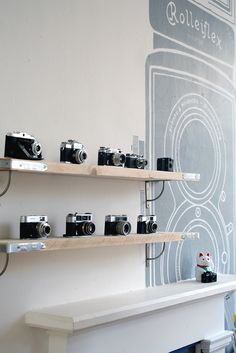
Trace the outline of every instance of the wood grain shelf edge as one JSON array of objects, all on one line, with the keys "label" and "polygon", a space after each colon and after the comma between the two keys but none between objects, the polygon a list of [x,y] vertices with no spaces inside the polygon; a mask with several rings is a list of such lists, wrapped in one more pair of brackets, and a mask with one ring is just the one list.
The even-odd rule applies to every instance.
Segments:
[{"label": "wood grain shelf edge", "polygon": [[160,232],[161,233],[149,234],[145,235],[137,234],[133,234],[126,236],[98,236],[70,237],[67,238],[63,237],[58,237],[45,239],[41,238],[32,240],[24,239],[0,239],[0,245],[13,244],[29,243],[36,242],[41,242],[45,244],[46,248],[39,251],[50,251],[72,249],[81,249],[99,247],[118,246],[122,246],[143,244],[165,242],[179,241],[183,240],[182,233]]},{"label": "wood grain shelf edge", "polygon": [[[157,181],[161,180],[172,181],[180,181],[185,180],[186,173],[178,172],[172,172],[160,171],[145,169],[138,169],[118,167],[106,166],[89,165],[85,164],[80,165],[76,164],[54,162],[42,161],[17,160],[6,158],[0,158],[0,171],[7,171],[11,170],[15,172],[26,173],[42,174],[67,175],[83,177],[89,177],[106,178],[142,181]],[[33,167],[35,165],[42,165],[46,166],[47,170],[35,170]],[[22,165],[27,164],[29,168],[15,167],[13,166],[21,163],[22,161]],[[32,170],[30,167],[32,166]]]}]

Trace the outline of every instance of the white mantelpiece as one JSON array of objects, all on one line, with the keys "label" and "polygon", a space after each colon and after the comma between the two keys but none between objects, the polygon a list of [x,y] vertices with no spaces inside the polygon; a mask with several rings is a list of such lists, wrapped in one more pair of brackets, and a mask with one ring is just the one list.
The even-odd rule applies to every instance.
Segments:
[{"label": "white mantelpiece", "polygon": [[[79,352],[102,353],[120,353],[125,346],[128,353],[143,353],[148,345],[148,353],[166,353],[191,343],[197,342],[224,331],[224,295],[236,289],[236,276],[230,275],[218,276],[218,282],[214,283],[204,284],[191,280],[111,296],[46,308],[26,313],[25,320],[27,325],[47,330],[49,336],[48,353],[58,353],[58,343],[60,339],[62,349],[60,353],[70,352],[70,340],[72,341],[71,346],[77,345]],[[125,336],[118,337],[125,331]]]}]

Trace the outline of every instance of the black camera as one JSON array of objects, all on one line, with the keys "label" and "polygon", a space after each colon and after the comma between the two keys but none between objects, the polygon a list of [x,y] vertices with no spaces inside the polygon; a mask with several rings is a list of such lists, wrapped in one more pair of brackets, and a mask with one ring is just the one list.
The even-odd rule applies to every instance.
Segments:
[{"label": "black camera", "polygon": [[120,149],[112,149],[108,147],[100,147],[99,151],[98,152],[98,165],[118,166],[124,167],[125,159],[126,159],[125,154],[122,153]]},{"label": "black camera", "polygon": [[85,236],[92,235],[95,231],[95,225],[92,221],[92,214],[90,213],[78,213],[76,212],[75,214],[69,213],[66,218],[66,233],[63,237],[78,236]]},{"label": "black camera", "polygon": [[7,133],[5,140],[5,151],[4,156],[7,157],[21,159],[38,160],[42,160],[42,151],[41,144],[35,140],[34,136],[28,134],[23,132],[14,132],[12,133]]},{"label": "black camera", "polygon": [[87,153],[84,147],[84,145],[79,142],[75,140],[69,140],[66,142],[61,142],[60,151],[60,161],[63,162],[71,163],[76,164],[82,164],[87,158]]},{"label": "black camera", "polygon": [[29,216],[21,216],[20,219],[20,238],[22,239],[33,238],[31,239],[38,238],[45,238],[49,236],[51,232],[51,227],[48,223],[48,219],[47,216],[27,215]]},{"label": "black camera", "polygon": [[105,232],[104,230],[105,235],[128,235],[131,231],[131,225],[128,221],[128,219],[126,215],[107,215],[105,218]]},{"label": "black camera", "polygon": [[174,160],[170,158],[158,158],[157,161],[157,170],[166,171],[170,171],[172,172],[173,170]]},{"label": "black camera", "polygon": [[138,216],[137,225],[137,233],[140,234],[154,233],[157,231],[157,227],[156,216],[154,215],[140,215]]},{"label": "black camera", "polygon": [[215,272],[209,271],[205,271],[201,276],[201,282],[203,283],[207,283],[216,282],[217,280],[217,274]]},{"label": "black camera", "polygon": [[126,154],[125,167],[130,168],[144,169],[147,164],[147,160],[141,155],[133,154]]}]

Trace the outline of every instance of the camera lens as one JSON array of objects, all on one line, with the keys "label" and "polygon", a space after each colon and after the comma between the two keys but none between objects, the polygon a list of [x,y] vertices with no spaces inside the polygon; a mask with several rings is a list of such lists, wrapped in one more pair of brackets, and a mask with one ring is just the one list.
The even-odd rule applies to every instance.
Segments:
[{"label": "camera lens", "polygon": [[87,153],[85,151],[81,151],[80,156],[81,161],[83,161],[87,159]]},{"label": "camera lens", "polygon": [[120,154],[120,163],[123,164],[125,163],[126,156],[124,154]]},{"label": "camera lens", "polygon": [[157,228],[157,223],[155,222],[150,221],[148,224],[147,229],[149,234],[150,233],[155,233],[156,232],[158,227]]},{"label": "camera lens", "polygon": [[87,154],[85,150],[83,149],[79,150],[77,150],[74,154],[74,156],[76,163],[80,164],[84,162],[87,158]]},{"label": "camera lens", "polygon": [[131,224],[128,222],[118,222],[116,226],[116,230],[118,234],[123,235],[128,235],[131,231]]},{"label": "camera lens", "polygon": [[41,144],[37,142],[34,142],[32,145],[32,151],[35,156],[39,156],[40,155],[42,151]]},{"label": "camera lens", "polygon": [[118,166],[125,163],[125,159],[126,159],[125,155],[121,153],[114,153],[112,157],[113,162],[114,166]]},{"label": "camera lens", "polygon": [[92,235],[95,231],[95,224],[91,222],[84,222],[83,227],[82,225],[82,230],[85,235]]},{"label": "camera lens", "polygon": [[45,237],[49,236],[51,232],[51,228],[49,224],[46,222],[40,222],[42,223],[38,223],[36,227],[39,237]]},{"label": "camera lens", "polygon": [[146,160],[142,157],[138,157],[136,160],[136,168],[139,169],[144,169],[147,164],[147,160]]},{"label": "camera lens", "polygon": [[142,158],[137,158],[136,161],[136,165],[137,169],[143,169],[144,167],[144,159]]}]

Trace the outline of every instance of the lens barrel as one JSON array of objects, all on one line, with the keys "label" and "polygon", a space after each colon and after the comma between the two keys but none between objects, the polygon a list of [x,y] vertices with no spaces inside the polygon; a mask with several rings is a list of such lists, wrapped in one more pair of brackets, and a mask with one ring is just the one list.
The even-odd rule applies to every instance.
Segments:
[{"label": "lens barrel", "polygon": [[125,163],[125,158],[126,158],[124,154],[115,152],[112,157],[112,159],[114,166],[119,166]]},{"label": "lens barrel", "polygon": [[150,223],[149,221],[147,227],[148,233],[155,233],[157,230],[157,223],[155,222],[150,221]]},{"label": "lens barrel", "polygon": [[35,156],[39,156],[40,155],[42,151],[41,144],[35,141],[35,142],[32,143],[32,151]]},{"label": "lens barrel", "polygon": [[84,222],[82,226],[82,230],[83,234],[88,235],[92,235],[95,231],[95,224],[92,222]]},{"label": "lens barrel", "polygon": [[48,237],[50,235],[51,231],[51,226],[46,222],[41,222],[36,225],[36,228],[39,235],[39,237]]},{"label": "lens barrel", "polygon": [[84,149],[80,149],[80,150],[75,151],[74,155],[75,161],[79,164],[83,163],[87,158],[87,154]]},{"label": "lens barrel", "polygon": [[116,230],[118,234],[123,235],[128,235],[131,231],[131,224],[128,222],[117,222],[116,226]]}]

